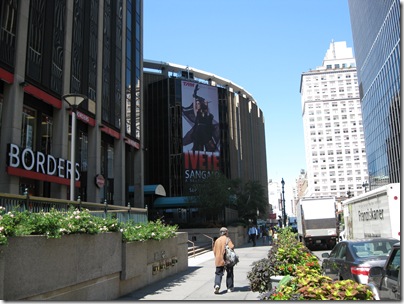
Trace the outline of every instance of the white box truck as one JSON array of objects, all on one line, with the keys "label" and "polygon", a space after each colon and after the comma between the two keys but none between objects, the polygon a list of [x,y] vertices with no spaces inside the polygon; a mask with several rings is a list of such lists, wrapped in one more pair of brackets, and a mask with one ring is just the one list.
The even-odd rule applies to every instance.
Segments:
[{"label": "white box truck", "polygon": [[310,249],[318,247],[332,249],[335,245],[337,241],[337,228],[336,205],[336,200],[335,196],[323,196],[319,197],[304,197],[300,199],[297,208],[297,225],[299,240],[305,244]]},{"label": "white box truck", "polygon": [[400,240],[400,218],[401,214],[400,209],[401,202],[400,197],[400,183],[393,183],[375,189],[362,194],[356,197],[350,198],[342,202],[345,226],[345,236],[347,240],[354,239],[372,238],[383,237],[391,237]]}]

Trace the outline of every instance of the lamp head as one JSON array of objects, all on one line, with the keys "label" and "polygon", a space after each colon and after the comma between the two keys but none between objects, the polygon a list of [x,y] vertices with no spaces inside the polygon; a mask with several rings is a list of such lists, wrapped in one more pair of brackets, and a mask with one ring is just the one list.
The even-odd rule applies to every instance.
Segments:
[{"label": "lamp head", "polygon": [[79,106],[83,101],[87,99],[87,97],[83,95],[79,94],[67,94],[62,96],[62,98],[68,103],[70,107],[75,108]]}]

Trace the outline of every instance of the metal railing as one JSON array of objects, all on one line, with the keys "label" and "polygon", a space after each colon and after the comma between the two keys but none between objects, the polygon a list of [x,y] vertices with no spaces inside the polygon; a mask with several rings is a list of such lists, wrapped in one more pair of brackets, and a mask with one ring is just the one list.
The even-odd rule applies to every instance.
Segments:
[{"label": "metal railing", "polygon": [[0,206],[5,208],[6,212],[15,210],[19,211],[23,211],[27,210],[34,213],[41,212],[48,212],[52,209],[54,209],[62,212],[67,211],[72,207],[80,210],[84,208],[89,210],[89,212],[95,216],[105,217],[109,214],[118,219],[118,221],[123,222],[132,221],[136,223],[146,223],[148,220],[147,208],[134,208],[129,205],[127,206],[109,205],[106,201],[102,204],[87,202],[82,202],[79,197],[77,201],[31,196],[27,193],[23,195],[10,194],[6,193],[0,193]]},{"label": "metal railing", "polygon": [[211,239],[212,248],[213,250],[214,241],[215,240],[211,237],[205,234],[203,234],[204,236],[210,239]]},{"label": "metal railing", "polygon": [[189,240],[187,240],[188,242],[192,244],[193,252],[193,257],[195,257],[195,243]]}]

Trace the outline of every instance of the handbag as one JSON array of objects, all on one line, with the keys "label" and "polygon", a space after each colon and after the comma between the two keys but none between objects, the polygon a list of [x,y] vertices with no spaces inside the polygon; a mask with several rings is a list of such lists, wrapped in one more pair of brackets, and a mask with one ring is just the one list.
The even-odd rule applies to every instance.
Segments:
[{"label": "handbag", "polygon": [[239,256],[235,253],[234,249],[232,249],[228,246],[229,238],[227,238],[225,248],[225,256],[224,258],[225,262],[225,266],[232,267],[236,265],[239,261]]}]

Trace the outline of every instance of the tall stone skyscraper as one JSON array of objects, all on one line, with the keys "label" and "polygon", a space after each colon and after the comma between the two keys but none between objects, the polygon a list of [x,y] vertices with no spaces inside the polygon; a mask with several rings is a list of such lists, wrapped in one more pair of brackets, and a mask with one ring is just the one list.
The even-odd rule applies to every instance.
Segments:
[{"label": "tall stone skyscraper", "polygon": [[356,66],[351,47],[347,47],[345,42],[336,42],[332,41],[321,66],[307,72],[302,73],[300,89],[305,142],[308,187],[305,196],[323,196],[332,195],[338,197],[344,197],[361,194],[365,191],[363,184],[368,180],[367,166],[358,83]]}]

